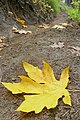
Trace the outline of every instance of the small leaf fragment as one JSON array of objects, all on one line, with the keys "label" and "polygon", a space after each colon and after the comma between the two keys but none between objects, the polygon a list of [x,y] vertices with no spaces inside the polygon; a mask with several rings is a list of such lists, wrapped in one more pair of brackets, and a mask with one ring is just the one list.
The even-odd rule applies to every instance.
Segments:
[{"label": "small leaf fragment", "polygon": [[12,30],[12,32],[20,34],[29,34],[27,33],[32,34],[32,32],[31,31],[27,31],[23,29],[20,30],[15,27],[13,27]]},{"label": "small leaf fragment", "polygon": [[61,29],[59,30],[65,29],[65,27],[60,25],[55,25],[51,28],[57,29]]},{"label": "small leaf fragment", "polygon": [[15,18],[17,19],[15,20],[23,25],[25,24],[25,21],[19,18]]},{"label": "small leaf fragment", "polygon": [[44,25],[40,25],[37,27],[47,29],[50,27],[49,24],[42,24]]},{"label": "small leaf fragment", "polygon": [[59,24],[65,27],[73,27],[73,25],[71,24],[65,23],[61,23]]}]

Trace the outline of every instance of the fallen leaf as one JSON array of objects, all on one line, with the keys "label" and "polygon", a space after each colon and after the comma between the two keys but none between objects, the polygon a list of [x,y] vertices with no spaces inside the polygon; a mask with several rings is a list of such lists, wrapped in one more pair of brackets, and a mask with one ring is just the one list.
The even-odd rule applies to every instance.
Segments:
[{"label": "fallen leaf", "polygon": [[9,11],[8,10],[8,14],[12,16],[13,14],[13,12]]},{"label": "fallen leaf", "polygon": [[73,46],[69,46],[69,48],[72,48],[70,50],[72,54],[77,55],[75,56],[80,56],[80,47],[76,46],[77,47]]},{"label": "fallen leaf", "polygon": [[51,28],[62,30],[63,29],[64,29],[66,28],[60,25],[55,25]]},{"label": "fallen leaf", "polygon": [[72,54],[77,55],[75,56],[80,56],[80,51],[71,50]]},{"label": "fallen leaf", "polygon": [[15,18],[17,19],[15,20],[23,25],[25,24],[25,21],[19,18]]},{"label": "fallen leaf", "polygon": [[49,24],[42,24],[44,25],[40,25],[37,27],[42,28],[46,29],[50,27]]},{"label": "fallen leaf", "polygon": [[21,25],[25,28],[28,28],[28,26],[26,25]]},{"label": "fallen leaf", "polygon": [[63,42],[60,42],[56,43],[52,44],[54,45],[50,45],[50,47],[55,48],[63,48],[64,47],[64,43]]},{"label": "fallen leaf", "polygon": [[73,27],[73,25],[66,23],[61,23],[59,24],[65,27],[69,27],[67,26],[72,27]]},{"label": "fallen leaf", "polygon": [[29,112],[34,111],[36,112],[34,113],[38,113],[41,112],[44,107],[47,107],[48,109],[56,107],[58,104],[58,99],[61,98],[62,98],[62,99],[64,103],[70,105],[71,107],[71,100],[68,90],[66,88],[68,84],[69,80],[69,76],[68,71],[69,73],[69,67],[65,68],[62,72],[60,79],[61,80],[56,80],[55,76],[54,75],[53,71],[49,64],[48,64],[44,61],[43,60],[44,68],[42,70],[37,67],[35,67],[32,65],[28,63],[23,61],[23,65],[25,70],[27,73],[29,77],[23,76],[18,76],[21,78],[21,82],[17,83],[10,83],[2,82],[3,85],[14,94],[25,93],[29,95],[24,95],[25,100],[22,103],[18,108],[17,111]]},{"label": "fallen leaf", "polygon": [[33,33],[30,31],[27,31],[22,29],[17,32],[20,34],[26,34],[31,33],[29,34]]},{"label": "fallen leaf", "polygon": [[51,28],[53,28],[61,30],[66,28],[67,27],[74,27],[70,24],[66,23],[60,23],[59,25],[55,25]]},{"label": "fallen leaf", "polygon": [[76,46],[77,47],[73,46],[68,46],[71,48],[77,51],[80,51],[80,47]]},{"label": "fallen leaf", "polygon": [[17,32],[17,28],[15,27],[13,27],[12,30],[12,32]]},{"label": "fallen leaf", "polygon": [[26,34],[31,33],[29,34],[33,33],[31,31],[27,31],[22,29],[20,30],[15,27],[13,27],[12,30],[12,32],[20,34]]}]

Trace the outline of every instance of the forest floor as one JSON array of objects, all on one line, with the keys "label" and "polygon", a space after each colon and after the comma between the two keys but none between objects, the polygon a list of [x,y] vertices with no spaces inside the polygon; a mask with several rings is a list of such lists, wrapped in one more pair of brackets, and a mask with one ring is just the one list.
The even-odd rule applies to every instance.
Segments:
[{"label": "forest floor", "polygon": [[12,33],[11,29],[14,25],[14,23],[9,24],[11,23],[9,21],[0,25],[0,40],[1,38],[0,47],[0,79],[1,81],[10,82],[19,82],[18,75],[26,75],[26,74],[22,66],[22,60],[24,60],[34,65],[36,65],[42,68],[42,60],[44,60],[48,63],[50,64],[54,71],[56,78],[59,79],[60,77],[61,71],[69,65],[70,65],[70,73],[69,71],[70,77],[70,84],[68,85],[68,89],[72,89],[73,91],[71,92],[70,93],[72,101],[72,107],[67,106],[63,104],[62,100],[59,100],[59,104],[56,108],[48,110],[49,109],[44,108],[42,112],[38,114],[36,116],[34,112],[32,112],[27,114],[22,112],[17,112],[15,111],[20,104],[23,100],[23,97],[19,95],[12,95],[12,93],[7,90],[1,83],[0,86],[0,120],[80,120],[80,91],[76,92],[74,92],[74,90],[80,90],[80,28],[77,24],[73,23],[73,27],[68,27],[64,29],[60,30],[59,30],[52,28],[53,25],[66,22],[67,21],[66,16],[66,15],[62,13],[51,23],[49,28],[45,29],[46,28],[39,28],[38,25],[29,25],[27,29],[32,31],[32,34],[28,34],[26,35],[22,34],[18,34]]}]

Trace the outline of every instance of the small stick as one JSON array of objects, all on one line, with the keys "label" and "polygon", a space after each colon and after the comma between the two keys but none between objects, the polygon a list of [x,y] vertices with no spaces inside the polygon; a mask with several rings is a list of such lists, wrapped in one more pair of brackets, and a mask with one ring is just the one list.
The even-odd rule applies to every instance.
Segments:
[{"label": "small stick", "polygon": [[75,116],[80,110],[80,109],[76,111],[73,115]]},{"label": "small stick", "polygon": [[63,118],[69,111],[69,110],[65,112],[62,116]]},{"label": "small stick", "polygon": [[68,91],[73,92],[80,92],[80,89],[73,89],[75,90],[71,89],[68,89]]}]

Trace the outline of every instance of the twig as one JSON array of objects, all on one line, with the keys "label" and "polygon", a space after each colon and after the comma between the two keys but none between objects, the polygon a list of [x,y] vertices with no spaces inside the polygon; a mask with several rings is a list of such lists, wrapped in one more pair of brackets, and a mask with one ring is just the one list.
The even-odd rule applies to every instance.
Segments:
[{"label": "twig", "polygon": [[69,110],[65,112],[62,116],[63,118],[69,111]]},{"label": "twig", "polygon": [[79,108],[73,115],[75,116],[80,110]]},{"label": "twig", "polygon": [[80,89],[76,89],[72,90],[73,89],[68,89],[68,91],[73,92],[80,92]]}]

